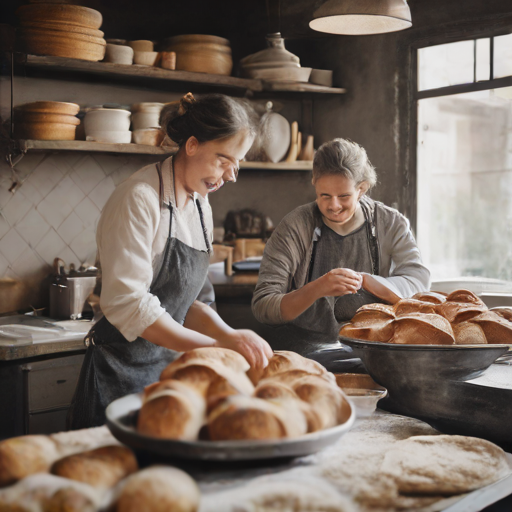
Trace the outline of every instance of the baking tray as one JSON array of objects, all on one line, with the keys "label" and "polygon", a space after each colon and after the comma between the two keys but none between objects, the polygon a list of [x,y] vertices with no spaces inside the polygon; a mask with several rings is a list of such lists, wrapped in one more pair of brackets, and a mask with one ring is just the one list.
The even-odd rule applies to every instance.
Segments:
[{"label": "baking tray", "polygon": [[353,405],[350,417],[344,424],[317,432],[311,433],[295,439],[274,440],[268,441],[185,441],[160,439],[142,435],[136,431],[135,426],[137,415],[142,403],[142,394],[131,394],[116,400],[106,408],[107,426],[115,437],[124,444],[132,448],[171,458],[195,460],[226,461],[241,461],[295,457],[308,455],[315,453],[332,444],[350,430],[355,420],[355,409]]}]

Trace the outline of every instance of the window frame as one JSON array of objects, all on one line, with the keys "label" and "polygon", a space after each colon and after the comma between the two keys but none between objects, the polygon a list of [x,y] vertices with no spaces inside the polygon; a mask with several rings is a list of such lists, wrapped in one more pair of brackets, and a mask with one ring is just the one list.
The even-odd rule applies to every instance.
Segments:
[{"label": "window frame", "polygon": [[433,27],[414,29],[403,33],[403,39],[397,44],[397,61],[402,63],[398,76],[398,88],[405,93],[399,95],[396,116],[401,120],[399,130],[399,145],[396,164],[398,169],[403,169],[397,184],[400,209],[409,220],[414,233],[417,225],[417,154],[418,132],[418,101],[422,99],[503,87],[512,86],[512,77],[501,78],[422,91],[418,91],[418,50],[425,47],[510,34],[512,25],[512,13],[505,15],[494,15],[472,20],[438,25]]}]

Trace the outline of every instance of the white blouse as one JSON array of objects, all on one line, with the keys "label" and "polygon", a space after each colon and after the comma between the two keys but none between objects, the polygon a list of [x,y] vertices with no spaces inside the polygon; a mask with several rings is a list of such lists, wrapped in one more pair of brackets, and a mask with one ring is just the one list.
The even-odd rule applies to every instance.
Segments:
[{"label": "white blouse", "polygon": [[[99,259],[102,271],[102,286],[100,305],[104,314],[111,324],[115,326],[129,342],[136,339],[165,312],[158,298],[148,290],[160,269],[166,242],[169,234],[169,209],[165,206],[161,208],[159,201],[159,181],[156,164],[151,164],[138,171],[118,186],[105,205],[98,224],[96,237]],[[162,163],[164,203],[173,205],[172,236],[189,246],[199,250],[207,249],[195,200],[199,199],[210,241],[213,233],[213,219],[209,201],[196,193],[183,209],[176,208],[171,157]]]}]

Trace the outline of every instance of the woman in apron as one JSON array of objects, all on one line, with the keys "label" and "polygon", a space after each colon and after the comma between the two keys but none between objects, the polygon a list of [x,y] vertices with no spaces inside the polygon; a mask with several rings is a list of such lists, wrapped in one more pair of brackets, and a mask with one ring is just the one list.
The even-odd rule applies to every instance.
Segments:
[{"label": "woman in apron", "polygon": [[213,346],[233,349],[244,355],[253,367],[265,367],[272,352],[268,344],[252,331],[231,329],[210,307],[196,300],[206,282],[210,255],[213,223],[207,196],[228,181],[236,181],[240,161],[251,146],[255,133],[255,126],[249,110],[231,98],[217,94],[207,95],[196,101],[190,93],[178,102],[166,106],[161,113],[161,126],[179,147],[179,153],[163,162],[143,168],[117,187],[104,208],[97,229],[98,254],[102,272],[102,289],[100,301],[104,317],[95,324],[85,339],[87,349],[74,398],[68,416],[68,428],[77,429],[105,424],[105,408],[112,401],[127,394],[139,392],[147,385],[158,380],[162,369],[181,352],[196,348]]},{"label": "woman in apron", "polygon": [[[277,227],[266,245],[252,304],[253,313],[259,321],[277,327],[267,338],[274,349],[286,349],[308,354],[325,347],[339,347],[338,334],[342,323],[350,320],[361,305],[378,302],[394,303],[400,298],[428,290],[430,285],[430,272],[422,263],[418,247],[406,218],[396,210],[368,197],[366,193],[377,181],[376,173],[363,148],[349,140],[335,139],[322,145],[317,151],[313,164],[313,182],[317,198],[315,202],[301,206],[286,216]],[[337,371],[354,371],[361,369],[359,361],[351,361],[345,365],[340,365]],[[347,348],[344,354],[340,351],[338,356],[352,359],[351,350]]]}]

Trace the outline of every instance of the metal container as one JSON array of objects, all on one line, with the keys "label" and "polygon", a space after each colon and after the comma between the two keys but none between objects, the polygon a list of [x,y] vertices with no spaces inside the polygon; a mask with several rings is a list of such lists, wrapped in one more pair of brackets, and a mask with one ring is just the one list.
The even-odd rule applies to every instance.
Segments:
[{"label": "metal container", "polygon": [[96,285],[96,276],[82,276],[76,277],[58,276],[58,278],[50,287],[50,316],[55,319],[77,319],[81,318],[86,301],[89,295],[93,292]]}]

